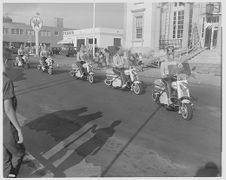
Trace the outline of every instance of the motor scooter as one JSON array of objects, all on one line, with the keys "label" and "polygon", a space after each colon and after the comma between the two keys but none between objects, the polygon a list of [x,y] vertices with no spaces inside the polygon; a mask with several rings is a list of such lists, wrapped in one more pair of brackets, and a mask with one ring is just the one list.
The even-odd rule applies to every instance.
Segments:
[{"label": "motor scooter", "polygon": [[76,77],[76,79],[79,79],[88,80],[91,84],[94,83],[95,79],[95,73],[94,75],[92,64],[90,62],[86,62],[82,64],[82,67],[86,70],[83,72],[81,72],[80,68],[75,64],[72,65],[72,70],[69,72],[72,77]]},{"label": "motor scooter", "polygon": [[14,66],[21,67],[23,67],[27,69],[30,68],[29,60],[28,55],[24,55],[21,57],[17,56],[15,62],[14,61]]},{"label": "motor scooter", "polygon": [[[137,95],[139,95],[143,93],[143,85],[141,81],[139,79],[137,71],[138,71],[135,67],[131,66],[129,69],[124,70],[124,72],[127,77],[127,83],[125,88],[129,89],[135,93]],[[116,88],[122,88],[122,81],[120,75],[115,74],[113,70],[111,69],[107,69],[106,72],[106,80],[105,78],[104,83],[108,86],[110,86]]]},{"label": "motor scooter", "polygon": [[43,72],[47,71],[48,73],[48,74],[52,75],[53,73],[53,66],[54,62],[52,58],[50,56],[45,60],[44,64],[40,59],[40,64],[37,65],[37,69],[39,70],[43,70],[41,71]]},{"label": "motor scooter", "polygon": [[171,110],[176,111],[180,114],[182,115],[183,119],[187,120],[191,120],[193,116],[194,106],[194,104],[190,95],[190,92],[187,79],[188,75],[180,72],[178,73],[173,75],[169,78],[172,78],[171,89],[171,97],[172,104],[169,104],[168,100],[168,96],[166,92],[167,88],[165,84],[163,79],[158,79],[154,81],[154,86],[152,94],[152,97],[153,101],[166,107],[167,110]]}]

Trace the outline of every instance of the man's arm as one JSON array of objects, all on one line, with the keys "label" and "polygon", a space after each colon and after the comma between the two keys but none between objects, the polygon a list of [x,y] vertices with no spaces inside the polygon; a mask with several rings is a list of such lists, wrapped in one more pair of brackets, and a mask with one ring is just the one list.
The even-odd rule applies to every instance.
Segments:
[{"label": "man's arm", "polygon": [[167,76],[165,72],[165,62],[162,62],[160,67],[161,77],[164,78]]},{"label": "man's arm", "polygon": [[19,137],[18,143],[23,143],[23,137],[22,133],[21,128],[18,122],[15,111],[12,105],[12,99],[5,99],[4,102],[4,106],[5,112],[8,117],[10,121],[16,129],[18,133],[18,137]]}]

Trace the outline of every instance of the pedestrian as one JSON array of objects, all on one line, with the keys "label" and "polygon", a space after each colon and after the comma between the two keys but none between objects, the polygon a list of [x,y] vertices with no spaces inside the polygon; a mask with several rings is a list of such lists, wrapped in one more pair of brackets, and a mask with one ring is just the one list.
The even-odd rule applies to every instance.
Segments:
[{"label": "pedestrian", "polygon": [[104,52],[106,64],[108,68],[110,65],[110,55],[108,49],[105,48]]},{"label": "pedestrian", "polygon": [[3,157],[3,173],[5,178],[9,177],[10,178],[15,178],[17,175],[23,158],[25,154],[25,148],[23,144],[23,136],[22,131],[20,125],[16,116],[17,103],[17,99],[14,92],[14,86],[12,80],[8,77],[7,73],[10,69],[10,65],[9,60],[11,55],[11,51],[7,48],[3,48]]}]

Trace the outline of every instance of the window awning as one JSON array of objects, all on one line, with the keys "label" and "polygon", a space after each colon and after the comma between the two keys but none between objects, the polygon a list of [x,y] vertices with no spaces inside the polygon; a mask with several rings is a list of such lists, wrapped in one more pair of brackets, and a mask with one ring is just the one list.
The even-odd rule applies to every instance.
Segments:
[{"label": "window awning", "polygon": [[58,42],[56,43],[59,44],[73,44],[73,40],[71,39],[64,39]]}]

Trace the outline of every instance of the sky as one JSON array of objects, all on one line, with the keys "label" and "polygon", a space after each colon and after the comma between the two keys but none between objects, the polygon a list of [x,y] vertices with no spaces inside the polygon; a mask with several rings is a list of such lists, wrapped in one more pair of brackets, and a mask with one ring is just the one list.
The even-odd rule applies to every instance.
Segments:
[{"label": "sky", "polygon": [[[30,20],[38,11],[43,21],[43,26],[54,26],[54,17],[60,17],[64,19],[64,28],[80,29],[87,28],[92,28],[93,14],[93,3],[3,3],[3,15],[6,15],[12,18],[14,22],[20,22],[30,24]],[[123,3],[96,3],[96,27],[117,28],[123,28]]]}]

